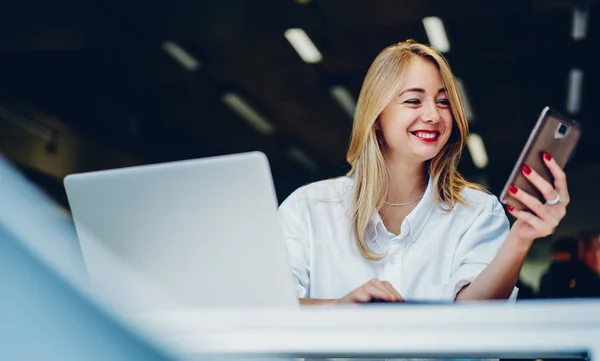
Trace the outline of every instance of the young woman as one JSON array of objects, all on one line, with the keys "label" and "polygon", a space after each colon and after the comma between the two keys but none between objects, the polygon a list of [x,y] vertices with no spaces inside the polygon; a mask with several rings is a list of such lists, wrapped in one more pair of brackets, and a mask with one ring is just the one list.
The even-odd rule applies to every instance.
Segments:
[{"label": "young woman", "polygon": [[385,48],[376,58],[368,71],[358,100],[347,159],[352,167],[347,176],[318,182],[299,188],[280,206],[279,212],[301,304],[356,303],[372,301],[505,299],[516,296],[515,286],[525,257],[534,240],[550,234],[564,216],[569,199],[565,174],[549,155],[544,155],[544,162],[555,177],[555,184],[549,184],[527,166],[523,168],[524,175],[538,188],[549,202],[544,204],[514,185],[509,191],[534,212],[507,209],[517,219],[511,228],[499,200],[466,180],[456,170],[468,131],[467,121],[455,79],[445,59],[430,47],[409,40]]}]

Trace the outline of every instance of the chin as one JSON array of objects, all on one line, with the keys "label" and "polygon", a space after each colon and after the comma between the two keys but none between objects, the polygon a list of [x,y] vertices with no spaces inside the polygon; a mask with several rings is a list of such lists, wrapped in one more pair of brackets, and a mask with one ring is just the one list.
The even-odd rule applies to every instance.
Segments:
[{"label": "chin", "polygon": [[433,155],[417,155],[417,157],[418,157],[424,162],[430,161],[432,159],[437,155],[437,153]]},{"label": "chin", "polygon": [[428,149],[430,150],[415,150],[413,154],[424,161],[428,161],[432,159],[436,156],[438,155],[441,150],[442,149],[434,150]]}]

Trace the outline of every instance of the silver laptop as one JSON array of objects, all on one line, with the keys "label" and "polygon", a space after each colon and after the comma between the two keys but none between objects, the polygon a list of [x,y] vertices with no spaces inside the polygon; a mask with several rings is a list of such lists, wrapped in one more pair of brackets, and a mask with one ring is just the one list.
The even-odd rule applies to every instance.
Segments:
[{"label": "silver laptop", "polygon": [[233,155],[70,175],[66,177],[64,183],[92,288],[102,300],[124,311],[140,313],[207,307],[299,307],[288,257],[277,215],[277,201],[267,158],[260,151]]}]

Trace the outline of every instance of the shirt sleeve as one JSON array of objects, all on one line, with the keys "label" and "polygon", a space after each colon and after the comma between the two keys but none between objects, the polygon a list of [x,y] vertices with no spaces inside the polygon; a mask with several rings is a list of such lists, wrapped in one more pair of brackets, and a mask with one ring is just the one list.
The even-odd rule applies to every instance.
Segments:
[{"label": "shirt sleeve", "polygon": [[[455,299],[459,291],[465,286],[471,283],[492,260],[497,253],[507,237],[509,232],[509,222],[500,204],[497,199],[491,197],[491,201],[485,206],[484,210],[477,215],[472,223],[463,234],[457,248],[453,264],[453,271],[447,289],[449,299]],[[515,287],[509,299],[510,302],[515,302],[519,289]]]},{"label": "shirt sleeve", "polygon": [[310,252],[306,229],[306,225],[301,221],[302,217],[299,210],[299,202],[297,198],[297,194],[293,194],[281,204],[278,211],[279,219],[282,229],[292,269],[293,275],[298,285],[296,285],[298,298],[305,298],[309,297],[310,283]]}]

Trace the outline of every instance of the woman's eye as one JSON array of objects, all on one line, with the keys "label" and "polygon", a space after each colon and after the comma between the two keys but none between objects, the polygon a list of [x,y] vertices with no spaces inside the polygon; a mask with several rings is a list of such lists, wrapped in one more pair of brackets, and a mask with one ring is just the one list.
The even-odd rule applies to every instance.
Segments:
[{"label": "woman's eye", "polygon": [[450,103],[448,99],[440,99],[439,101],[438,99],[438,104],[440,104],[444,106],[450,106]]},{"label": "woman's eye", "polygon": [[413,105],[417,105],[420,104],[420,100],[416,99],[408,99],[410,100],[406,100],[404,103]]}]

